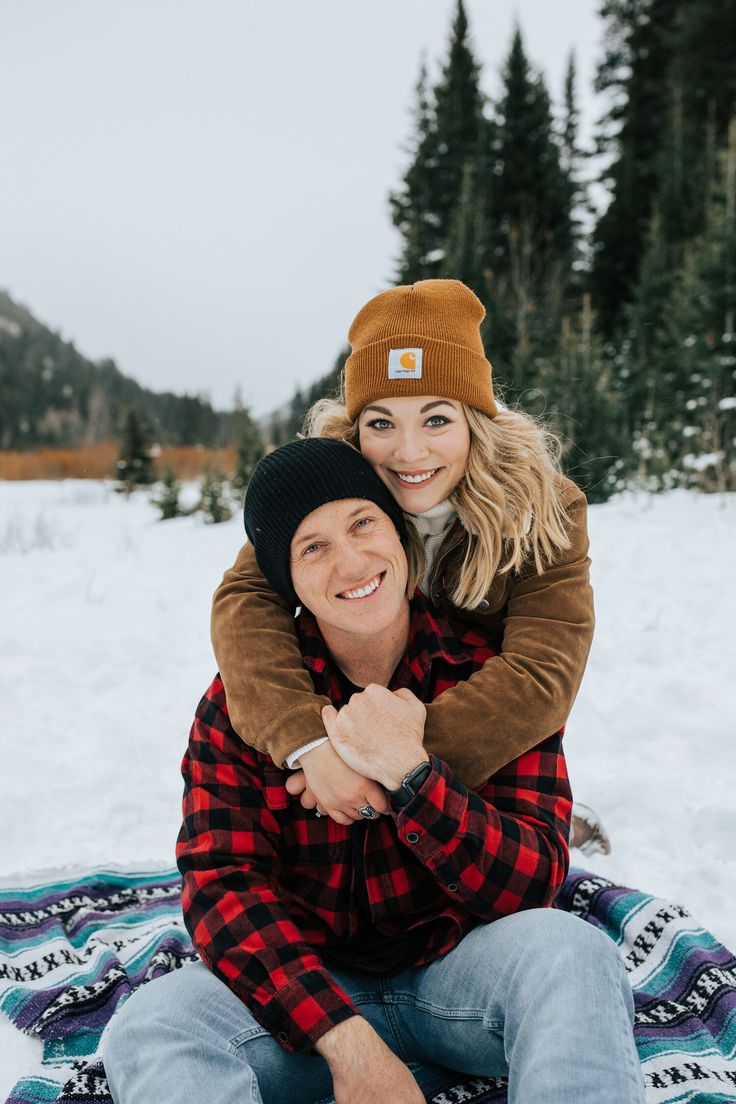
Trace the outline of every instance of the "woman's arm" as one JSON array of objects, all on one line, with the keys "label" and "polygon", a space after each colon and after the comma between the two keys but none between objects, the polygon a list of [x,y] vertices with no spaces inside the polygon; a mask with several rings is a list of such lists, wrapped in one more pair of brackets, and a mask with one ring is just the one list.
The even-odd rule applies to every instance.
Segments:
[{"label": "woman's arm", "polygon": [[541,576],[532,572],[513,581],[505,610],[503,640],[500,654],[491,658],[467,681],[454,686],[429,705],[425,733],[426,750],[447,762],[461,781],[471,789],[478,786],[499,769],[562,728],[569,715],[585,669],[594,630],[593,594],[589,579],[587,504],[583,493],[566,480],[571,545]]},{"label": "woman's arm", "polygon": [[309,674],[303,664],[295,629],[294,608],[273,590],[260,571],[251,544],[245,544],[232,568],[227,571],[214,596],[211,621],[212,644],[225,690],[231,723],[245,743],[270,756],[278,766],[284,766],[289,755],[313,741],[326,737],[320,710],[330,702],[328,698],[316,694]]},{"label": "woman's arm", "polygon": [[[571,547],[541,576],[532,573],[515,581],[508,597],[501,654],[492,658],[470,679],[445,692],[429,706],[425,734],[426,750],[448,763],[460,780],[471,789],[482,784],[490,775],[561,728],[569,715],[586,665],[594,627],[593,599],[589,579],[587,506],[583,493],[568,482]],[[310,677],[302,663],[291,606],[271,589],[259,570],[251,546],[246,544],[215,594],[212,617],[212,641],[226,693],[233,726],[245,742],[269,754],[278,765],[305,744],[325,736],[320,710],[329,700],[315,693]]]}]

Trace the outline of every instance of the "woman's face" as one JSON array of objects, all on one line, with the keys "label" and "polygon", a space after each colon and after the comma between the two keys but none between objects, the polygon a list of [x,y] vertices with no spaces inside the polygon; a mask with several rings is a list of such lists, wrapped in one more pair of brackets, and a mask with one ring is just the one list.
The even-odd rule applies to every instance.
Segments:
[{"label": "woman's face", "polygon": [[359,438],[361,451],[390,490],[403,510],[414,514],[423,513],[444,500],[455,488],[466,470],[470,444],[470,430],[460,402],[432,396],[380,398],[364,408],[359,415]]}]

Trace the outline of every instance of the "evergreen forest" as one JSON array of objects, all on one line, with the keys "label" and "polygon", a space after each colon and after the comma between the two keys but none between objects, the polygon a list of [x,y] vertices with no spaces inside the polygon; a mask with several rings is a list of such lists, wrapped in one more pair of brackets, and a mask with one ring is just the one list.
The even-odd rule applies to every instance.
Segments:
[{"label": "evergreen forest", "polygon": [[[389,197],[390,213],[401,242],[393,276],[396,284],[437,277],[459,278],[473,288],[487,309],[483,338],[502,400],[542,418],[562,438],[564,470],[597,502],[632,484],[654,490],[683,486],[709,491],[736,489],[736,342],[734,338],[736,267],[736,0],[603,0],[600,11],[605,37],[595,83],[608,109],[597,125],[593,149],[581,146],[575,60],[571,55],[557,102],[526,54],[521,30],[516,29],[505,60],[499,96],[491,103],[484,94],[464,4],[458,0],[444,64],[433,82],[424,63],[418,75],[406,171]],[[347,348],[327,375],[294,395],[287,414],[270,427],[277,444],[299,430],[305,409],[320,395],[336,392]],[[605,202],[592,205],[590,191],[605,192]]]},{"label": "evergreen forest", "polygon": [[[520,28],[512,34],[495,98],[486,95],[463,0],[455,0],[449,43],[435,74],[422,62],[417,78],[402,178],[387,184],[388,212],[400,242],[387,284],[450,276],[468,283],[486,306],[483,337],[500,399],[541,418],[562,440],[562,466],[595,503],[631,485],[656,490],[681,486],[707,491],[736,490],[736,54],[736,0],[601,0],[602,45],[594,85],[606,107],[591,141],[581,141],[575,59],[570,55],[562,88],[551,91],[527,55]],[[330,372],[302,388],[261,428],[237,399],[233,412],[216,412],[205,397],[154,393],[122,374],[111,360],[93,363],[0,292],[0,450],[77,445],[130,435],[130,411],[134,410],[144,438],[164,445],[238,446],[237,486],[244,486],[261,447],[290,440],[301,428],[306,409],[318,398],[337,392],[347,349],[341,350]]]}]

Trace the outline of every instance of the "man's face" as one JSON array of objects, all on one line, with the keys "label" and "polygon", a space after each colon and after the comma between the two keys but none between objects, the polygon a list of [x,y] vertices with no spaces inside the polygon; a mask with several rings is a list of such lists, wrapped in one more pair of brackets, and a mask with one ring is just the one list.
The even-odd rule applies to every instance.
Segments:
[{"label": "man's face", "polygon": [[301,603],[314,614],[319,624],[350,634],[363,636],[381,633],[394,623],[406,599],[407,560],[396,529],[390,518],[374,503],[359,498],[331,502],[310,513],[300,524],[291,542],[290,566],[293,585]]}]

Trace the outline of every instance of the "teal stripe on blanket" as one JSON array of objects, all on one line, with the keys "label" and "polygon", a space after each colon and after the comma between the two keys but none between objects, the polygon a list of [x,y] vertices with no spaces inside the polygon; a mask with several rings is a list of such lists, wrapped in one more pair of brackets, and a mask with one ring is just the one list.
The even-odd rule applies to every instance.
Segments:
[{"label": "teal stripe on blanket", "polygon": [[[196,959],[180,914],[180,878],[176,871],[122,871],[105,869],[41,882],[29,887],[0,888],[0,1008],[19,1029],[43,1041],[43,1064],[16,1085],[6,1104],[45,1104],[54,1101],[82,1104],[111,1104],[99,1055],[101,1033],[118,1005],[139,985]],[[615,941],[626,964],[634,992],[636,1008],[635,1034],[649,1104],[710,1104],[736,1100],[736,958],[679,906],[577,870],[572,870],[557,904],[603,930]],[[424,1087],[428,1101],[481,1103],[506,1101],[505,1082],[448,1076]]]}]

